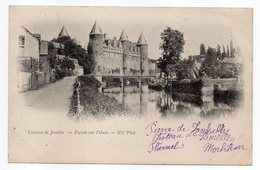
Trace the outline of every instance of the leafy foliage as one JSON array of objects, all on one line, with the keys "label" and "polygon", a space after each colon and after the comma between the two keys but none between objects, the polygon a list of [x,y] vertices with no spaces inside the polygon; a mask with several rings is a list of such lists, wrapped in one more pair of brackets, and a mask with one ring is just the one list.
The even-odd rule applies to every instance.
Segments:
[{"label": "leafy foliage", "polygon": [[173,30],[172,28],[168,27],[161,33],[161,38],[163,42],[160,47],[163,51],[163,56],[172,64],[173,64],[177,63],[180,59],[180,55],[183,51],[183,47],[185,43],[183,35],[184,34],[177,30]]},{"label": "leafy foliage", "polygon": [[[200,69],[200,72],[205,72],[208,77],[215,78],[235,78],[239,76],[240,73],[241,75],[242,68],[241,64],[227,63],[222,62],[217,59],[217,50],[211,47],[210,46],[207,50],[206,56],[204,62],[203,60],[202,65]],[[224,55],[223,53],[222,55]]]},{"label": "leafy foliage", "polygon": [[66,56],[65,58],[60,61],[60,65],[62,69],[73,70],[75,69],[75,66],[73,61],[71,60]]},{"label": "leafy foliage", "polygon": [[220,63],[217,59],[217,54],[216,49],[215,49],[211,47],[210,46],[207,50],[205,60],[202,62],[201,71],[205,72],[207,76],[214,78],[216,78],[217,74],[218,66],[219,68]]},{"label": "leafy foliage", "polygon": [[84,72],[84,74],[88,74],[92,73],[93,69],[94,69],[95,65],[94,59],[90,57],[85,49],[80,46],[82,45],[77,44],[75,39],[72,39],[68,36],[62,36],[55,39],[54,39],[51,41],[64,44],[64,52],[65,56],[69,56],[71,58],[78,59],[78,62],[80,66],[83,66]]},{"label": "leafy foliage", "polygon": [[54,46],[52,42],[49,42],[48,45],[48,57],[49,63],[51,68],[55,68],[55,64],[56,66],[58,62],[57,56],[56,58],[57,51]]},{"label": "leafy foliage", "polygon": [[241,64],[226,63],[222,63],[219,68],[218,71],[218,77],[221,78],[235,78],[239,76],[242,72],[242,68]]},{"label": "leafy foliage", "polygon": [[218,59],[222,58],[221,49],[220,50],[220,45],[218,45],[217,48],[217,53],[216,51],[217,59]]},{"label": "leafy foliage", "polygon": [[227,56],[227,55],[224,45],[222,48],[222,52],[220,57],[219,58],[220,60],[224,60]]},{"label": "leafy foliage", "polygon": [[171,70],[172,72],[171,66],[167,66],[170,65],[174,65],[180,61],[181,55],[181,54],[183,51],[183,47],[185,43],[183,33],[177,30],[175,30],[169,27],[165,28],[161,34],[162,45],[161,43],[160,48],[160,49],[164,50],[163,51],[162,55],[164,56],[159,59],[158,67],[160,70],[168,76],[170,72]]},{"label": "leafy foliage", "polygon": [[193,71],[194,66],[194,62],[190,59],[185,59],[183,60],[182,60],[177,63],[175,68],[176,76],[178,80],[185,79],[194,79],[194,69]]},{"label": "leafy foliage", "polygon": [[201,44],[200,47],[200,55],[205,55],[206,53],[205,45],[203,44]]}]

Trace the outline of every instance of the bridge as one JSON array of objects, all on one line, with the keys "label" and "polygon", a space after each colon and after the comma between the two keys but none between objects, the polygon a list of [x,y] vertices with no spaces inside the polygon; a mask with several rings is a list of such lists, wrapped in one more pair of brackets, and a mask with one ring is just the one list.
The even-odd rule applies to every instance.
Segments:
[{"label": "bridge", "polygon": [[155,78],[157,77],[154,75],[94,75],[96,79],[100,81],[101,82],[108,82],[113,81],[118,82],[120,81],[122,83],[128,80],[129,81],[137,80],[134,82],[141,82],[143,80],[149,81],[150,79]]},{"label": "bridge", "polygon": [[118,78],[154,78],[157,76],[153,75],[111,75],[107,74],[109,75],[94,75],[96,78],[103,77]]},{"label": "bridge", "polygon": [[121,88],[124,92],[124,87],[127,86],[137,85],[139,88],[140,86],[141,88],[142,84],[146,84],[156,77],[155,75],[95,75],[95,78],[100,82],[102,83],[102,87],[115,86],[115,85],[118,86],[120,85]]}]

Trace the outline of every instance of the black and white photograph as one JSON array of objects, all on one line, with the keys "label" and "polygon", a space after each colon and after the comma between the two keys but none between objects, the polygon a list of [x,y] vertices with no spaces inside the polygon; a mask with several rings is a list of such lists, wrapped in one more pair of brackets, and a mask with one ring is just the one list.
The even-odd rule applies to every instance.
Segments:
[{"label": "black and white photograph", "polygon": [[9,6],[9,13],[9,147],[9,162],[56,163],[99,163],[132,164],[197,164],[248,165],[252,164],[252,70],[253,40],[253,10],[249,8],[187,8],[127,7],[47,6]]}]

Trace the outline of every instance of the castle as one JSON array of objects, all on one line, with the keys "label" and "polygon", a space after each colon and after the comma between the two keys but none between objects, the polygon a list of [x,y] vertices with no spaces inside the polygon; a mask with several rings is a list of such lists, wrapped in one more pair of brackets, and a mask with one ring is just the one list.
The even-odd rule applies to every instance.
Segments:
[{"label": "castle", "polygon": [[89,35],[88,52],[89,55],[94,58],[95,63],[96,63],[94,71],[94,75],[125,75],[144,76],[149,74],[148,44],[142,33],[136,43],[132,43],[134,42],[129,41],[128,37],[125,31],[123,30],[119,39],[115,38],[111,39],[107,37],[107,34],[103,34],[101,29],[97,22],[95,22],[91,31]]}]

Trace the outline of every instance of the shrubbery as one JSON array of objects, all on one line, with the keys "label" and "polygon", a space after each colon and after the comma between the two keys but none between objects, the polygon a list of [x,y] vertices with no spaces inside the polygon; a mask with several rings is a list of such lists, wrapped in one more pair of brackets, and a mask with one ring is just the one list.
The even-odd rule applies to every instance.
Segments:
[{"label": "shrubbery", "polygon": [[64,44],[64,50],[60,51],[58,51],[58,53],[61,52],[63,56],[64,55],[74,59],[77,59],[80,66],[83,66],[84,72],[84,74],[90,74],[92,73],[95,66],[95,64],[94,59],[89,56],[87,52],[82,46],[77,43],[75,39],[72,39],[68,36],[62,36],[55,39],[54,39],[50,42],[55,42],[59,43]]},{"label": "shrubbery", "polygon": [[186,93],[190,93],[198,95],[201,95],[201,89],[203,85],[202,81],[200,80],[192,80],[190,81],[173,81],[172,84],[172,91],[175,92]]},{"label": "shrubbery", "polygon": [[198,69],[195,64],[194,60],[190,58],[188,59],[184,59],[179,61],[175,64],[168,64],[166,68],[169,72],[170,76],[173,72],[175,75],[177,80],[190,79],[194,79],[197,77],[209,77],[214,79],[219,78],[236,78],[241,74],[242,70],[242,64],[240,63],[228,63],[224,62],[219,59],[221,53],[220,48],[218,45],[218,51],[214,48],[209,47],[207,50],[205,56],[204,54],[205,59],[201,62],[201,66],[199,70]]},{"label": "shrubbery", "polygon": [[188,59],[185,59],[180,61],[176,64],[175,69],[175,73],[178,80],[187,79],[194,79],[194,71],[193,73],[194,64],[192,60]]},{"label": "shrubbery", "polygon": [[206,55],[205,59],[202,63],[202,65],[200,69],[200,72],[205,72],[208,77],[213,78],[236,78],[241,74],[242,68],[241,64],[227,63],[222,62],[217,59],[217,53],[216,49],[209,47],[206,53]]}]

